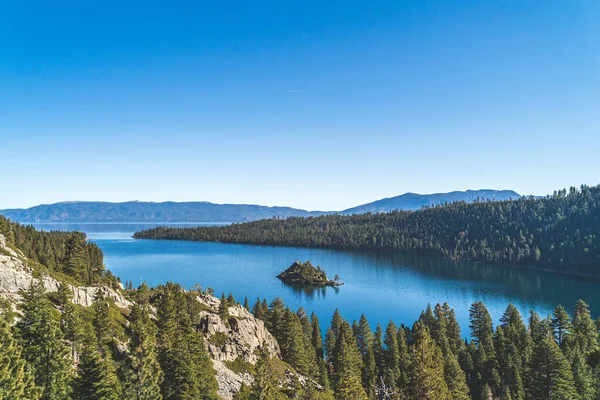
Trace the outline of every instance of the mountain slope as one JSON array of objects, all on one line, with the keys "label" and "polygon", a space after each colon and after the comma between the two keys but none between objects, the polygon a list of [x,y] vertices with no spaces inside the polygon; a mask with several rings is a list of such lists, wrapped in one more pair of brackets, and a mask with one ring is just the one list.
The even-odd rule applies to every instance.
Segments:
[{"label": "mountain slope", "polygon": [[309,211],[288,207],[273,207],[243,204],[217,204],[206,202],[146,202],[134,201],[118,203],[73,201],[35,206],[27,209],[12,209],[0,210],[0,214],[14,221],[25,222],[192,222],[245,222],[276,217],[280,218],[317,216],[336,213],[345,214],[356,214],[370,212],[386,212],[396,210],[416,210],[428,205],[461,201],[472,202],[477,199],[496,200],[518,199],[520,195],[510,190],[468,190],[464,192],[437,193],[425,195],[410,193],[365,204],[338,212]]},{"label": "mountain slope", "polygon": [[460,201],[464,201],[468,203],[475,201],[476,199],[485,200],[502,200],[517,199],[521,197],[519,194],[511,190],[497,190],[482,189],[478,190],[457,191],[446,193],[424,194],[407,193],[399,196],[383,199],[341,211],[340,214],[358,214],[370,212],[374,213],[379,212],[387,212],[395,210],[417,210],[425,206],[435,205]]},{"label": "mountain slope", "polygon": [[26,209],[18,209],[0,210],[0,213],[14,221],[29,222],[241,222],[275,217],[286,218],[292,216],[313,216],[322,215],[322,212],[311,212],[304,210],[287,207],[271,207],[255,205],[221,204],[215,204],[207,202],[165,202],[161,203],[132,201],[120,203],[100,202],[66,202],[37,206]]}]

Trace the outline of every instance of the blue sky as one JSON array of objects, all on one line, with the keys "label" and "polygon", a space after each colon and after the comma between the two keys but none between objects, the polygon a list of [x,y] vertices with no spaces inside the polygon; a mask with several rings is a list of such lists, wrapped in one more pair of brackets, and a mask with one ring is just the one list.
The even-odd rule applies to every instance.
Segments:
[{"label": "blue sky", "polygon": [[187,200],[293,206],[310,209],[340,209],[409,191],[422,193],[482,188],[513,189],[521,193],[544,194],[560,188],[600,182],[600,1],[354,1],[99,1],[4,1],[0,3],[0,208],[23,207],[66,200]]}]

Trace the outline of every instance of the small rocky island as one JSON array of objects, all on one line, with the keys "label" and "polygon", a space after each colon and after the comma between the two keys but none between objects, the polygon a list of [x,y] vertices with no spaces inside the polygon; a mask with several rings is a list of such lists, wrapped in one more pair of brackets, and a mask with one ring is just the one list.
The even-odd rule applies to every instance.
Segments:
[{"label": "small rocky island", "polygon": [[315,267],[309,261],[302,263],[296,260],[289,268],[277,275],[278,278],[287,284],[297,285],[318,286],[324,287],[325,286],[330,286],[335,287],[343,285],[344,283],[339,281],[339,277],[337,274],[333,280],[328,279],[327,275],[319,266]]}]

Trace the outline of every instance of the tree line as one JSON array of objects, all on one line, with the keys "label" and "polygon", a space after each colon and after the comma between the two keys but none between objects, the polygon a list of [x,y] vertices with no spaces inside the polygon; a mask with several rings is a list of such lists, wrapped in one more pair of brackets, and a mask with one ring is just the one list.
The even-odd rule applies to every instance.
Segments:
[{"label": "tree line", "polygon": [[600,186],[583,186],[579,189],[561,190],[544,198],[522,198],[517,200],[462,202],[426,207],[417,211],[396,211],[376,214],[332,215],[304,218],[270,219],[222,226],[177,228],[159,227],[138,232],[133,237],[143,239],[167,239],[282,246],[389,251],[423,252],[436,254],[453,259],[522,265],[570,274],[600,276]]},{"label": "tree line", "polygon": [[[257,299],[252,311],[257,318],[261,318],[280,343],[284,360],[297,370],[320,384],[321,390],[318,397],[300,390],[295,392],[272,390],[269,399],[282,398],[364,400],[402,399],[415,400],[464,399],[577,400],[600,399],[600,369],[599,324],[592,319],[588,305],[582,301],[577,302],[571,317],[564,307],[558,305],[546,319],[532,311],[526,321],[512,304],[508,305],[494,330],[491,316],[482,302],[473,303],[470,309],[470,340],[463,339],[454,311],[446,304],[428,306],[412,326],[396,326],[392,320],[385,328],[378,324],[373,332],[364,313],[359,321],[347,322],[336,309],[323,339],[318,319],[314,313],[309,318],[303,309],[293,312],[278,298],[270,303]],[[235,399],[255,399],[241,392]]]},{"label": "tree line", "polygon": [[[469,340],[463,337],[454,312],[447,304],[428,306],[412,326],[396,325],[392,320],[384,327],[378,324],[373,331],[365,315],[350,324],[336,311],[324,332],[315,313],[309,315],[301,308],[294,312],[277,297],[271,303],[258,299],[252,308],[246,298],[242,304],[257,318],[261,319],[280,345],[283,362],[272,359],[264,349],[260,351],[258,363],[248,370],[255,378],[252,386],[243,386],[235,396],[235,400],[286,399],[326,400],[461,399],[467,400],[546,399],[579,400],[600,399],[600,369],[599,324],[592,319],[588,305],[580,300],[571,315],[560,305],[546,319],[531,311],[526,321],[513,305],[508,305],[495,329],[484,303],[476,302],[470,308]],[[207,308],[197,300],[197,289],[187,291],[172,282],[150,290],[145,284],[128,293],[134,304],[128,312],[119,311],[99,291],[90,309],[70,303],[71,291],[63,284],[57,293],[46,294],[41,283],[35,280],[24,294],[17,322],[9,304],[0,301],[0,399],[17,399],[217,399],[217,383],[200,325],[200,312]],[[228,314],[228,307],[239,306],[233,296],[223,297],[217,313],[226,321],[233,317]]]},{"label": "tree line", "polygon": [[130,293],[135,303],[127,313],[113,306],[99,290],[90,309],[73,304],[70,300],[72,293],[66,285],[61,285],[57,293],[46,294],[42,283],[35,279],[24,294],[19,318],[15,324],[11,306],[6,302],[0,303],[0,399],[7,400],[76,400],[103,400],[218,399],[215,373],[202,336],[197,330],[200,308],[195,296],[172,283],[153,290],[157,312],[155,317],[150,304],[150,290],[144,285]]},{"label": "tree line", "polygon": [[79,232],[47,231],[36,230],[33,226],[16,223],[0,215],[0,233],[6,238],[8,245],[21,251],[25,257],[35,263],[28,262],[38,274],[47,273],[59,279],[67,277],[75,283],[88,285],[101,283],[116,287],[118,280],[104,266],[102,250],[94,243],[87,241],[85,233]]}]

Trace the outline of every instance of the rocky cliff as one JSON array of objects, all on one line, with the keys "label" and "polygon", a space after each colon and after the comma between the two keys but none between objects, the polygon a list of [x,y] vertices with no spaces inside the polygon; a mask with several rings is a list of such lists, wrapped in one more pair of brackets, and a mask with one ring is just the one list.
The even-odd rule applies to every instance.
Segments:
[{"label": "rocky cliff", "polygon": [[[28,260],[20,253],[7,246],[4,236],[0,234],[0,297],[6,298],[17,302],[21,300],[20,292],[28,289],[31,282],[34,278],[33,269],[28,266]],[[68,285],[73,293],[72,301],[77,304],[84,306],[90,306],[97,291],[103,291],[106,297],[112,300],[119,308],[128,308],[132,303],[116,291],[107,287],[78,286]],[[41,278],[47,292],[57,292],[60,282],[53,278],[46,275]]]},{"label": "rocky cliff", "polygon": [[[219,395],[225,399],[231,399],[235,393],[239,391],[242,384],[251,385],[255,379],[248,372],[234,372],[228,367],[229,363],[240,361],[253,365],[258,361],[258,350],[264,348],[268,350],[272,357],[281,358],[279,345],[275,339],[265,328],[263,321],[257,319],[241,305],[228,308],[229,317],[225,322],[216,312],[202,311],[199,328],[204,335],[208,350],[217,373],[216,377],[219,385]],[[197,299],[212,310],[218,310],[220,305],[219,298],[207,295],[202,295]]]}]

